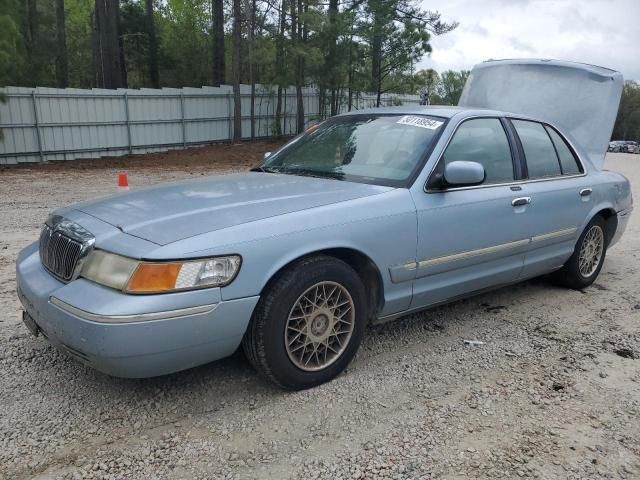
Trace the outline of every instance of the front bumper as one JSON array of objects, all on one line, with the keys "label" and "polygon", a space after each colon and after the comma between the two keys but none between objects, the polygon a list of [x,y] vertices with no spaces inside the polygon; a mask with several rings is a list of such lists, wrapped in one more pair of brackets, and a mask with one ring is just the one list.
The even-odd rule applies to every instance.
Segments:
[{"label": "front bumper", "polygon": [[222,301],[219,288],[158,295],[127,295],[81,278],[67,284],[58,281],[45,270],[40,262],[36,243],[21,251],[17,261],[16,274],[18,294],[25,310],[33,319],[44,335],[55,347],[100,371],[114,376],[139,378],[157,376],[193,367],[225,357],[233,353],[240,344],[259,296]]}]

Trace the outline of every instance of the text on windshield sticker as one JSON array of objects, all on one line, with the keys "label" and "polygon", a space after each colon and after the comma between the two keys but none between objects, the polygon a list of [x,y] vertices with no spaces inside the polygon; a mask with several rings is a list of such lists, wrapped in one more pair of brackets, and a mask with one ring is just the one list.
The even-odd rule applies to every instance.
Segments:
[{"label": "text on windshield sticker", "polygon": [[444,122],[423,117],[408,115],[406,115],[399,119],[397,123],[402,124],[423,128],[434,130],[440,127]]}]

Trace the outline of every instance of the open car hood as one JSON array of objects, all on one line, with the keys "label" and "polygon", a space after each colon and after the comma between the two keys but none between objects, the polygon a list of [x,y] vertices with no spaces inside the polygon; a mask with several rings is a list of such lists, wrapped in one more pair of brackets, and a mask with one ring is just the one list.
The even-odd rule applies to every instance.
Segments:
[{"label": "open car hood", "polygon": [[489,61],[475,66],[468,78],[459,102],[459,106],[497,110],[536,118],[550,123],[560,128],[581,146],[597,169],[602,167],[617,115],[624,80],[620,73],[603,67],[553,60],[524,59]]}]

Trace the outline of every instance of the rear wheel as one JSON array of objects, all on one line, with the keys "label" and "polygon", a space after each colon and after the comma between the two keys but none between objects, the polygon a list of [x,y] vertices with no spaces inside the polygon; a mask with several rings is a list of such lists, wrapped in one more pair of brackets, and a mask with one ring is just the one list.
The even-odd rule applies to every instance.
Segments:
[{"label": "rear wheel", "polygon": [[582,233],[575,247],[574,252],[566,264],[558,271],[554,273],[554,280],[561,285],[576,289],[582,289],[592,284],[598,276],[603,265],[606,254],[607,243],[605,219],[598,215],[590,222]]},{"label": "rear wheel", "polygon": [[259,373],[282,388],[296,390],[313,387],[332,379],[345,369],[357,351],[363,335],[366,322],[366,298],[364,286],[357,273],[345,262],[329,256],[316,256],[304,259],[294,264],[278,277],[266,290],[257,306],[249,327],[243,339],[243,348],[249,360]]}]

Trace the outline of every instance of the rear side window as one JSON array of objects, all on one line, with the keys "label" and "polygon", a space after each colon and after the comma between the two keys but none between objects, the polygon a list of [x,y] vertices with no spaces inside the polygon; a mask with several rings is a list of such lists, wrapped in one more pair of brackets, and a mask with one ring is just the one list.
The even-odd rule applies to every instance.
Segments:
[{"label": "rear side window", "polygon": [[517,132],[523,147],[526,159],[529,177],[532,179],[553,176],[560,176],[562,172],[560,166],[556,152],[551,140],[544,127],[540,124],[535,122],[519,120],[511,120]]},{"label": "rear side window", "polygon": [[576,158],[569,147],[566,142],[554,129],[547,126],[546,129],[556,149],[561,165],[563,175],[573,175],[582,173],[581,167],[579,165]]},{"label": "rear side window", "polygon": [[479,163],[484,166],[486,174],[485,184],[508,182],[514,180],[513,166],[510,148],[504,129],[500,121],[494,118],[484,118],[467,120],[459,126],[447,148],[443,157],[445,164],[455,161],[471,161]]}]

